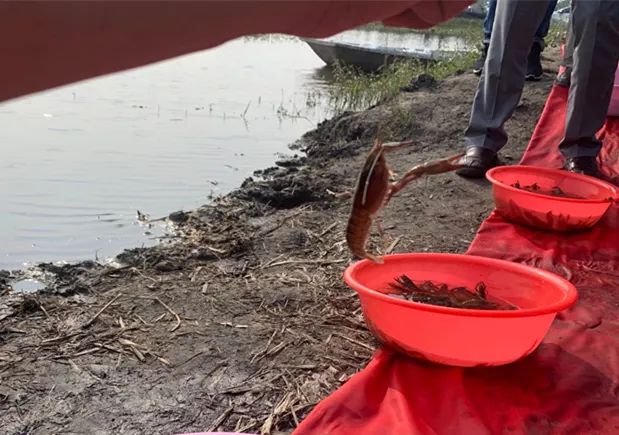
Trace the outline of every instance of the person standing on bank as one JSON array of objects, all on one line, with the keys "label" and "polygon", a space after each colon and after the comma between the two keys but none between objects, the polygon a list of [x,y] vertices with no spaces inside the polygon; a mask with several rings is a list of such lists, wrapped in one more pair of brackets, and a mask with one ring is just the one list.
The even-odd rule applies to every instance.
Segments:
[{"label": "person standing on bank", "polygon": [[[596,160],[602,144],[595,136],[604,123],[611,96],[615,73],[619,59],[619,0],[572,0],[569,32],[572,69],[568,69],[570,76],[565,85],[570,86],[564,137],[558,146],[564,158],[564,169],[600,178]],[[469,125],[465,132],[466,154],[460,161],[466,166],[456,172],[461,176],[479,178],[483,177],[488,169],[498,164],[497,153],[509,140],[503,125],[511,116],[520,99],[524,85],[527,57],[535,32],[548,9],[549,0],[499,0],[486,62],[473,103]]]},{"label": "person standing on bank", "polygon": [[[541,54],[545,46],[545,38],[548,34],[553,13],[556,7],[558,0],[550,0],[543,19],[536,31],[533,40],[527,59],[526,80],[534,81],[538,81],[542,78],[543,72],[541,61]],[[482,51],[473,68],[473,72],[477,75],[481,75],[487,55],[491,37],[496,10],[497,0],[490,0],[488,4],[488,8],[483,25],[483,42]]]}]

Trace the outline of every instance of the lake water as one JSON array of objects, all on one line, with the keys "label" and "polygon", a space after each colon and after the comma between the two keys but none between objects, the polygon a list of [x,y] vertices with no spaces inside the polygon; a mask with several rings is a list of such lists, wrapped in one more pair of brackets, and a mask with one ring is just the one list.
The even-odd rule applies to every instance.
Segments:
[{"label": "lake water", "polygon": [[[44,261],[103,260],[131,247],[156,244],[164,229],[156,225],[150,229],[136,219],[137,209],[155,219],[177,210],[189,210],[208,202],[209,195],[225,193],[236,187],[255,170],[272,165],[278,153],[288,153],[287,146],[328,116],[325,99],[316,96],[330,85],[324,81],[324,65],[306,44],[294,38],[267,36],[235,40],[217,48],[138,69],[67,86],[0,105],[0,140],[3,156],[0,166],[0,269],[13,269]],[[385,45],[385,32],[360,32],[356,37]]]}]

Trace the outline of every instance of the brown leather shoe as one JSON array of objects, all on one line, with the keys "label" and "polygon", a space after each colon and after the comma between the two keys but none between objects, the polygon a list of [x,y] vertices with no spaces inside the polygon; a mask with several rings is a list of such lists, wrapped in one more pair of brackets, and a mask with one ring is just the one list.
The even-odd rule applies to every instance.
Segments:
[{"label": "brown leather shoe", "polygon": [[456,173],[461,176],[469,178],[484,178],[486,171],[499,164],[497,153],[489,149],[480,147],[470,147],[466,150],[466,154],[461,158],[460,162],[466,166],[457,170]]},{"label": "brown leather shoe", "polygon": [[602,175],[599,171],[595,157],[572,157],[566,159],[564,163],[564,169],[574,173],[578,173],[598,178],[602,178]]}]

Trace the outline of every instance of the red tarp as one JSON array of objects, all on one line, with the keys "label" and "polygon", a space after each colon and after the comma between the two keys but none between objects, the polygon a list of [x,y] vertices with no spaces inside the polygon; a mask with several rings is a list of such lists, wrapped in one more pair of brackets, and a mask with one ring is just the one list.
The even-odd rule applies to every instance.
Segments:
[{"label": "red tarp", "polygon": [[[379,350],[368,366],[315,408],[293,434],[297,435],[314,434],[362,435],[419,434],[619,434],[619,204],[614,204],[600,223],[591,231],[568,235],[535,231],[507,223],[494,213],[484,222],[467,253],[521,262],[550,270],[569,278],[579,288],[579,300],[574,307],[558,316],[545,340],[536,352],[524,360],[502,367],[464,369],[425,364],[384,350]],[[567,96],[566,88],[554,86],[521,163],[560,168],[561,158],[557,147],[563,133]],[[604,147],[600,157],[604,173],[617,182],[619,174],[619,118],[609,118],[600,134],[604,141]]]}]

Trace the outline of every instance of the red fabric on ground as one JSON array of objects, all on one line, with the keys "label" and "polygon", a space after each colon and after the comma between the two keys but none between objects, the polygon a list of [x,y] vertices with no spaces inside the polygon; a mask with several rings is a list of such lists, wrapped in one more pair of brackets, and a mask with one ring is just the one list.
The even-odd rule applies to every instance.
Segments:
[{"label": "red fabric on ground", "polygon": [[[425,364],[384,350],[379,350],[368,366],[315,408],[293,434],[297,435],[314,434],[362,435],[419,434],[530,434],[619,434],[619,204],[615,204],[593,230],[576,234],[554,234],[537,231],[510,224],[493,212],[483,224],[467,253],[521,262],[550,270],[569,278],[579,288],[579,300],[573,308],[559,315],[541,346],[532,355],[516,363],[501,367],[464,369]],[[562,136],[568,90],[556,86],[552,91],[521,163],[560,168],[561,159],[557,146]],[[600,135],[605,143],[600,157],[605,175],[617,180],[619,176],[619,118],[609,118]]]}]

